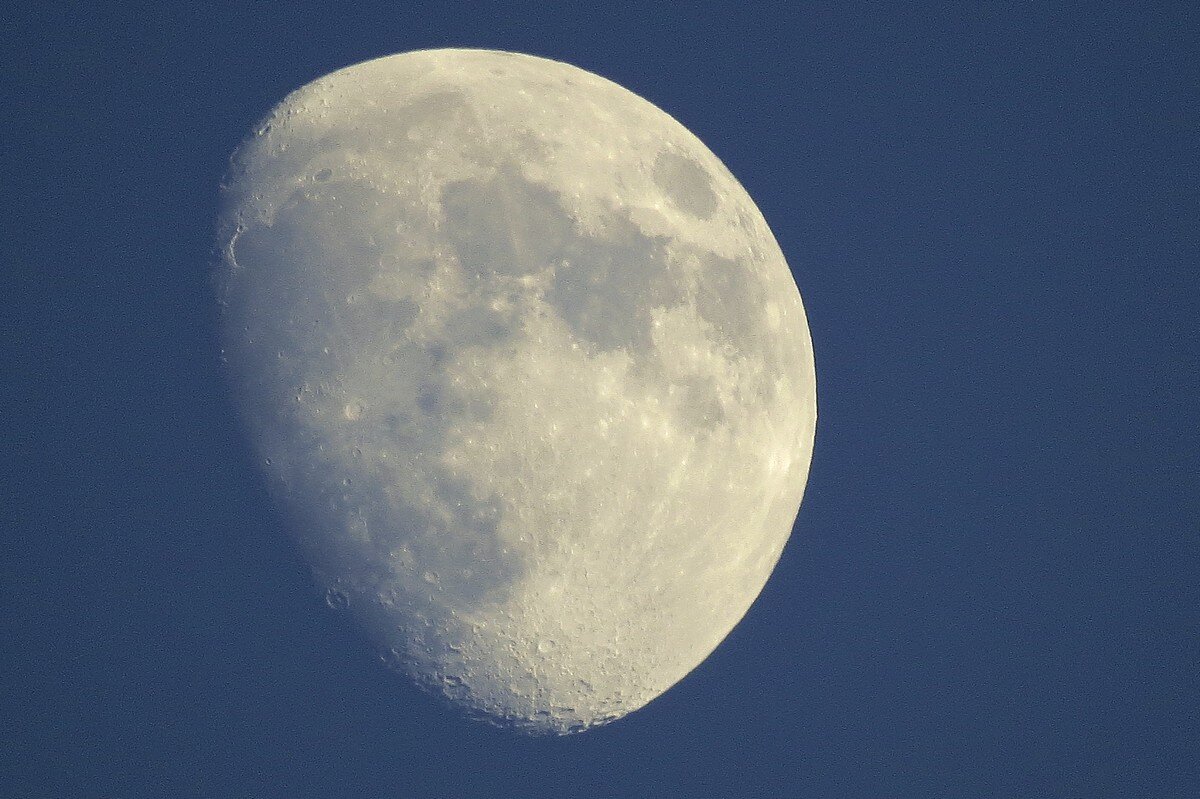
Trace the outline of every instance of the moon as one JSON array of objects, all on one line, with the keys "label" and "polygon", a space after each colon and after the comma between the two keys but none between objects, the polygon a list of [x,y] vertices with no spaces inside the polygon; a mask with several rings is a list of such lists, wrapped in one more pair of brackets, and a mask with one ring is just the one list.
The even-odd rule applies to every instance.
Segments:
[{"label": "moon", "polygon": [[531,733],[573,733],[618,719],[664,693],[705,659],[746,613],[772,572],[795,522],[810,464],[816,415],[813,351],[800,294],[778,245],[753,200],[713,153],[678,122],[644,99],[603,78],[564,63],[498,51],[445,49],[405,53],[357,64],[316,80],[287,96],[236,150],[222,188],[216,272],[225,362],[249,440],[331,607],[357,620],[386,663],[477,718]]}]

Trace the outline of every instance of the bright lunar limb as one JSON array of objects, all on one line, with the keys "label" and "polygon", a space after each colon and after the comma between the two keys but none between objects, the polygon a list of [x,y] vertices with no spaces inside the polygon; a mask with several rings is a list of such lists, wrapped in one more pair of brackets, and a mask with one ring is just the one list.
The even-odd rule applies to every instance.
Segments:
[{"label": "bright lunar limb", "polygon": [[794,524],[810,461],[816,414],[813,354],[800,294],[767,224],[740,184],[702,143],[663,111],[608,80],[563,63],[493,50],[431,50],[376,59],[325,76],[287,96],[235,153],[223,191],[218,278],[225,352],[240,408],[267,475],[331,604],[357,616],[388,663],[477,716],[530,732],[566,733],[608,722],[647,704],[695,668],[742,618],[772,571]]}]

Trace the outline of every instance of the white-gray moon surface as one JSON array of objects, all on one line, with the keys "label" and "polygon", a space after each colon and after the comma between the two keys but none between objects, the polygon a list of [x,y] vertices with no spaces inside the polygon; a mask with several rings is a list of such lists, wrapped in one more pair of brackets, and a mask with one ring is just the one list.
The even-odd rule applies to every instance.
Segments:
[{"label": "white-gray moon surface", "polygon": [[816,412],[813,351],[799,291],[765,219],[737,180],[699,140],[659,108],[606,79],[560,62],[497,51],[450,49],[397,54],[342,69],[289,94],[235,152],[223,189],[218,276],[225,355],[246,428],[279,502],[332,605],[357,618],[388,663],[477,717],[530,732],[575,732],[622,717],[663,693],[706,658],[746,613],[777,562],[796,518],[811,458]]}]

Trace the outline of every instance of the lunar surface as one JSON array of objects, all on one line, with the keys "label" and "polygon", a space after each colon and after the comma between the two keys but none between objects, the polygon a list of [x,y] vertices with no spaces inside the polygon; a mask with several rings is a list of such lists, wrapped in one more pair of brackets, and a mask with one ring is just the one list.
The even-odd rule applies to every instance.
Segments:
[{"label": "lunar surface", "polygon": [[613,720],[645,705],[698,666],[746,613],[773,569],[791,532],[806,481],[816,418],[813,354],[800,294],[768,225],[740,184],[700,141],[660,109],[608,80],[568,65],[530,56],[479,50],[434,50],[380,58],[323,77],[287,96],[237,150],[224,185],[217,274],[226,361],[255,451],[331,606],[357,619],[388,664],[479,718],[530,732],[571,733]]}]

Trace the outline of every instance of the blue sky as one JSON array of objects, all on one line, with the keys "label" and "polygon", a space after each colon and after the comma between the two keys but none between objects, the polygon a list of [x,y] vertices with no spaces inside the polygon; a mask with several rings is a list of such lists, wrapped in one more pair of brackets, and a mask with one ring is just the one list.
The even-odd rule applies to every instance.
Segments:
[{"label": "blue sky", "polygon": [[[1200,442],[1195,421],[1200,375],[1199,19],[1189,4],[911,4],[888,10],[844,3],[604,8],[433,4],[111,5],[101,10],[30,5],[8,13],[0,74],[3,108],[3,351],[0,531],[0,784],[15,797],[866,797],[1190,797],[1200,794],[1197,694],[1200,549]],[[657,104],[696,133],[747,187],[775,232],[805,299],[816,349],[820,416],[810,484],[793,537],[759,601],[713,657],[658,701],[611,727],[564,739],[523,739],[462,720],[378,667],[364,643],[324,607],[249,458],[221,377],[208,267],[218,183],[230,152],[257,118],[290,90],[334,69],[379,55],[437,46],[492,47],[561,59],[614,80]]]}]

